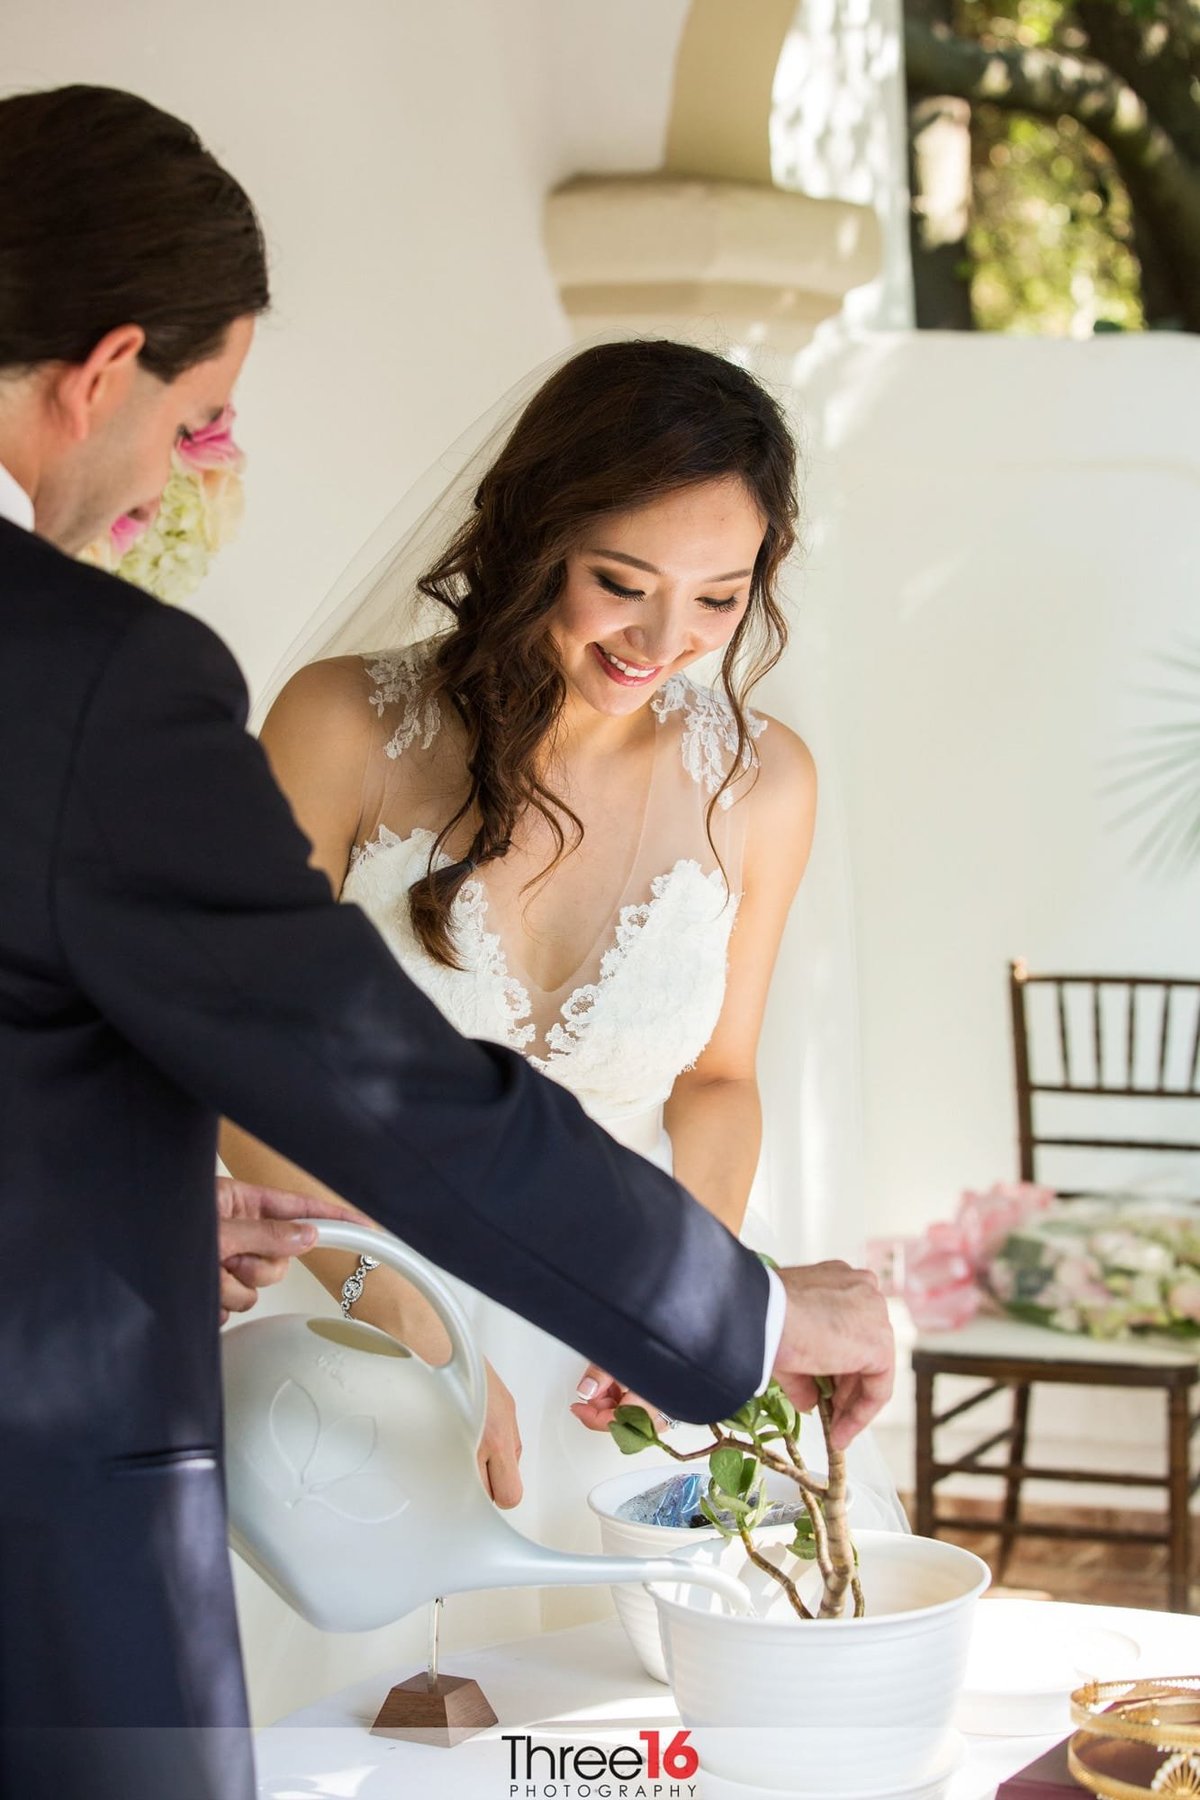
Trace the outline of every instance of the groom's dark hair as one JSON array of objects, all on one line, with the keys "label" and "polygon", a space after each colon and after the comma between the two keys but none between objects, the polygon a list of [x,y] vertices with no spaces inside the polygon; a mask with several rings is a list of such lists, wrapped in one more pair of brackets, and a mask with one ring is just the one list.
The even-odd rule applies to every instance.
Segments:
[{"label": "groom's dark hair", "polygon": [[146,339],[139,361],[164,382],[220,352],[234,319],[263,312],[270,303],[265,248],[259,220],[246,193],[206,149],[190,126],[132,94],[114,89],[77,85],[0,99],[0,371],[22,370],[50,360],[81,364],[106,332],[125,323],[141,326]]}]

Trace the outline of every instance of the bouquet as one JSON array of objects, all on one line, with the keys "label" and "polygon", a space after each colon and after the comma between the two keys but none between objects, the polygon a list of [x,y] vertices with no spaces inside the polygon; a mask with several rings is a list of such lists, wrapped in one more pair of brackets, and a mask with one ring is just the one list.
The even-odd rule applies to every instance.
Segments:
[{"label": "bouquet", "polygon": [[983,1278],[987,1291],[1013,1315],[1061,1330],[1112,1340],[1147,1331],[1184,1338],[1200,1336],[1200,1211],[1183,1203],[1169,1204],[1126,1196],[1105,1196],[1062,1204],[1012,1231],[984,1266]]},{"label": "bouquet", "polygon": [[246,460],[231,436],[235,413],[228,407],[213,424],[182,439],[172,454],[172,469],[153,520],[146,522],[123,515],[106,534],[83,551],[81,559],[114,573],[172,604],[188,599],[205,577],[212,556],[234,536],[243,512],[242,474]]},{"label": "bouquet", "polygon": [[958,1329],[975,1316],[984,1298],[984,1273],[990,1261],[1013,1231],[1048,1209],[1056,1199],[1053,1190],[1031,1183],[997,1184],[985,1192],[966,1191],[961,1195],[954,1219],[934,1223],[917,1239],[875,1240],[867,1246],[867,1261],[879,1273],[884,1292],[904,1297],[917,1328],[937,1332]]}]

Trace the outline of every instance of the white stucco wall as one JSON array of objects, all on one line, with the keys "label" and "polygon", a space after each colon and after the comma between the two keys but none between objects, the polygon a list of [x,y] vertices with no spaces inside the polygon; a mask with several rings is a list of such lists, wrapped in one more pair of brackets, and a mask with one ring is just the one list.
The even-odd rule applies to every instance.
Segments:
[{"label": "white stucco wall", "polygon": [[832,198],[872,206],[879,217],[883,241],[883,266],[878,277],[849,295],[844,315],[861,329],[896,330],[913,324],[906,154],[906,105],[903,60],[901,0],[799,0],[793,24],[785,41],[775,77],[770,122],[771,165],[775,184],[820,198]]},{"label": "white stucco wall", "polygon": [[[1022,953],[1034,969],[1200,974],[1200,870],[1180,881],[1153,876],[1130,860],[1135,835],[1115,824],[1121,803],[1106,790],[1142,726],[1180,713],[1144,690],[1165,685],[1154,658],[1195,642],[1195,541],[1200,465],[1192,423],[1200,400],[1200,349],[1192,338],[1169,336],[1070,343],[923,334],[872,338],[815,352],[802,372],[797,404],[810,432],[806,504],[812,541],[803,593],[807,633],[825,667],[823,691],[849,834],[860,1001],[866,1215],[873,1234],[905,1234],[952,1213],[959,1191],[1015,1175],[1016,1151],[1006,980],[1007,958]],[[1035,1461],[1059,1460],[1064,1442],[1109,1459],[1142,1442],[1161,1460],[1159,1408],[1106,1395],[1042,1405]],[[905,1388],[891,1416],[899,1475],[909,1459]],[[1167,1136],[1196,1135],[1197,1114],[1155,1118]],[[1126,1165],[1126,1179],[1151,1173],[1145,1156]]]},{"label": "white stucco wall", "polygon": [[250,191],[263,216],[273,261],[274,310],[262,324],[238,393],[239,437],[248,453],[247,515],[239,541],[222,553],[194,606],[234,647],[257,688],[359,546],[431,460],[524,373],[571,340],[540,245],[544,191],[577,168],[648,168],[660,162],[684,0],[648,9],[626,0],[599,10],[579,0],[442,0],[436,6],[362,0],[335,13],[324,7],[215,0],[203,10],[150,8],[136,0],[96,8],[81,0],[57,0],[51,13],[31,0],[10,0],[5,9],[0,89],[83,81],[129,87],[189,120]]}]

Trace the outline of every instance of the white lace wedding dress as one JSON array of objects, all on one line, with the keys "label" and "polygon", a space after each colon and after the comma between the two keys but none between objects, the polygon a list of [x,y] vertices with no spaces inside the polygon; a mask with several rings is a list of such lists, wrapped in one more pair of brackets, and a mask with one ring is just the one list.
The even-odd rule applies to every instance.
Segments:
[{"label": "white lace wedding dress", "polygon": [[[663,1128],[663,1107],[679,1074],[696,1063],[723,1009],[729,940],[737,922],[742,842],[753,793],[749,779],[722,793],[709,827],[708,812],[737,751],[736,722],[725,698],[678,675],[651,700],[655,740],[641,818],[625,837],[624,868],[600,865],[589,873],[583,940],[592,946],[585,961],[550,992],[533,982],[522,954],[522,895],[500,865],[489,865],[461,889],[453,911],[454,939],[461,968],[448,968],[429,956],[412,930],[407,903],[408,887],[425,872],[441,816],[431,810],[450,777],[437,760],[453,750],[439,703],[422,698],[423,647],[363,659],[379,733],[366,778],[364,819],[371,822],[353,853],[341,896],[366,910],[404,968],[463,1033],[507,1044],[574,1093],[591,1117],[624,1144],[670,1169],[672,1149]],[[511,1518],[530,1536],[561,1548],[598,1547],[598,1534],[584,1500],[591,1486],[629,1466],[608,1435],[588,1432],[570,1412],[585,1358],[498,1305],[455,1283],[485,1354],[514,1395],[524,1446],[521,1468],[527,1494]],[[604,1590],[561,1590],[543,1596],[542,1623],[564,1624],[608,1609]],[[860,1515],[859,1523],[901,1524],[902,1515],[880,1458],[857,1486],[879,1486],[878,1518]],[[754,1248],[772,1249],[765,1223],[750,1213],[741,1234]],[[672,1441],[685,1448],[708,1439],[702,1428],[681,1428]],[[593,1221],[597,1255],[603,1256],[605,1221]],[[768,721],[750,716],[751,737],[760,738]],[[742,755],[748,775],[756,753],[748,743]]]}]

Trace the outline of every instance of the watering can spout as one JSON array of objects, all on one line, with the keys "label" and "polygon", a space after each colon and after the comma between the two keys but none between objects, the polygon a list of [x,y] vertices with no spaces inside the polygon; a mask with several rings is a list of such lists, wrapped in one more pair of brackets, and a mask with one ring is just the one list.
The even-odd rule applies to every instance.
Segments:
[{"label": "watering can spout", "polygon": [[691,1583],[709,1588],[721,1596],[735,1613],[749,1615],[755,1611],[747,1588],[740,1580],[718,1567],[692,1563],[665,1557],[621,1557],[598,1554],[574,1554],[551,1549],[524,1539],[530,1556],[518,1574],[515,1560],[503,1585],[612,1585],[630,1583],[642,1584],[659,1580]]},{"label": "watering can spout", "polygon": [[360,1321],[283,1315],[250,1322],[224,1334],[227,1488],[233,1545],[298,1613],[326,1631],[357,1631],[388,1624],[440,1595],[484,1588],[687,1580],[716,1590],[738,1613],[752,1610],[745,1587],[725,1570],[667,1559],[578,1555],[546,1548],[525,1537],[504,1519],[482,1487],[475,1461],[486,1407],[485,1368],[459,1303],[439,1273],[395,1239],[363,1225],[315,1220],[320,1245],[368,1255],[402,1273],[431,1303],[444,1323],[453,1350],[448,1364],[433,1368],[391,1337]]}]

